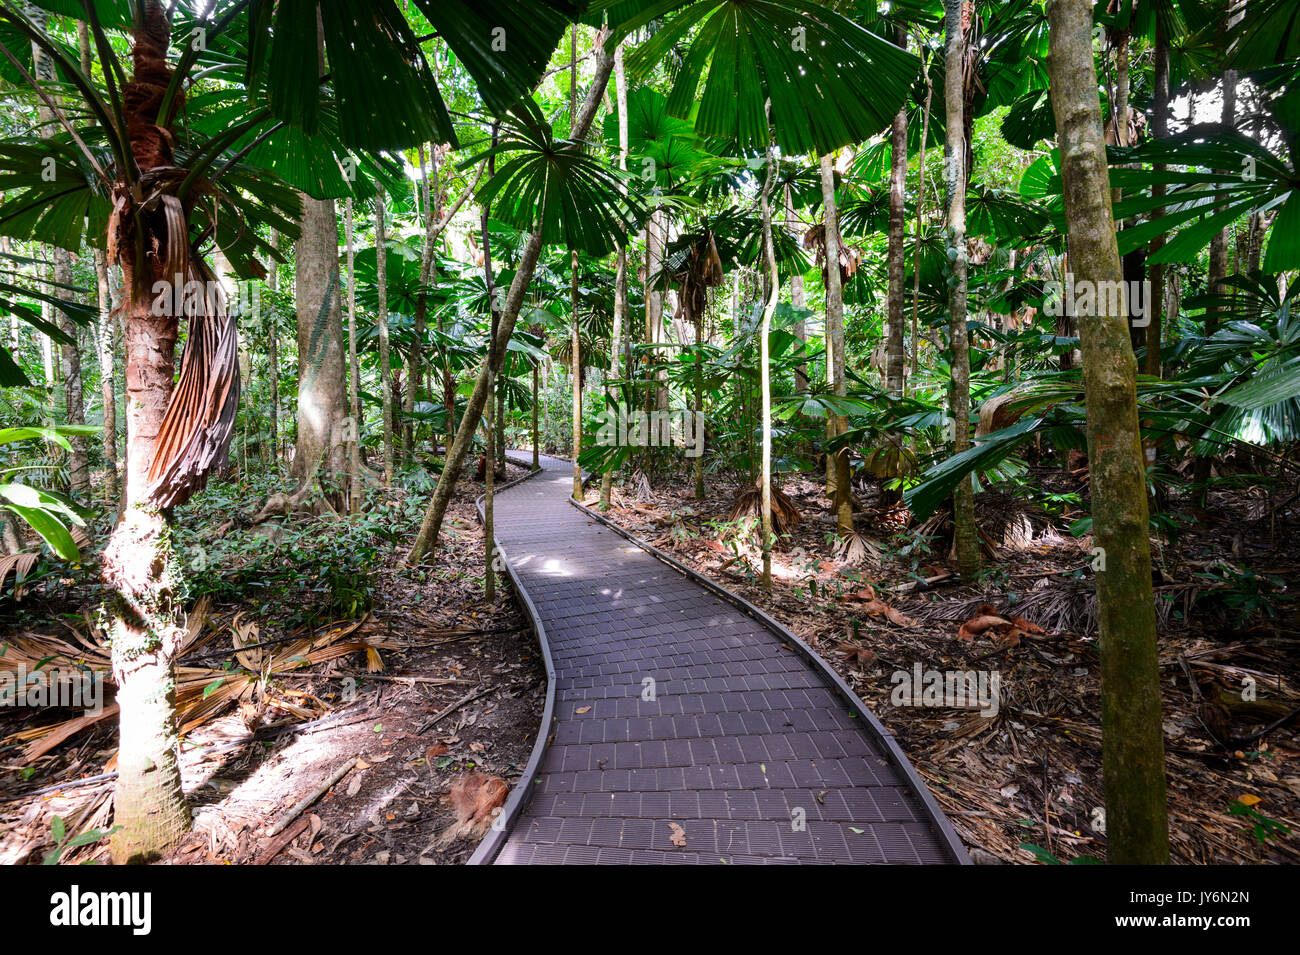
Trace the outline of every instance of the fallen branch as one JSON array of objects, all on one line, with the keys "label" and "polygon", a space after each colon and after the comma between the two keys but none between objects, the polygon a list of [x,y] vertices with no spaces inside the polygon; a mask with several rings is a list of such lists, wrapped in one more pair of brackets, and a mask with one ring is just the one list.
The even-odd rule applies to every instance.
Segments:
[{"label": "fallen branch", "polygon": [[282,831],[328,790],[350,772],[356,765],[359,757],[353,757],[342,765],[321,784],[305,797],[292,807],[280,821],[268,831],[267,836],[274,837]]},{"label": "fallen branch", "polygon": [[472,692],[446,707],[424,724],[418,728],[415,735],[422,735],[447,716],[476,699],[483,696],[496,691],[497,686]]}]

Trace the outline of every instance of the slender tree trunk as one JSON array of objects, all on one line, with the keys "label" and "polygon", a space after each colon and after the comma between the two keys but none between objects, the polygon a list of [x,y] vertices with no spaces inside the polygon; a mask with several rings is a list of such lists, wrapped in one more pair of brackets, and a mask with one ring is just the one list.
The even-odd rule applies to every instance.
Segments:
[{"label": "slender tree trunk", "polygon": [[911,321],[912,353],[911,369],[914,377],[920,370],[919,291],[920,284],[922,238],[926,193],[926,147],[933,89],[928,59],[924,65],[926,92],[919,152],[918,184],[915,239],[913,291]]},{"label": "slender tree trunk", "polygon": [[355,232],[353,201],[350,195],[345,202],[345,226],[346,260],[348,294],[347,301],[347,325],[349,376],[349,417],[351,424],[349,428],[349,514],[359,514],[363,508],[364,491],[361,473],[360,447],[363,424],[360,401],[360,371],[357,344],[357,334],[355,292],[356,287],[354,242]]},{"label": "slender tree trunk", "polygon": [[[60,343],[65,404],[65,423],[80,426],[85,424],[85,414],[79,345],[79,329],[61,309],[55,309],[54,320],[58,327],[71,340]],[[86,437],[78,435],[69,438],[69,486],[73,494],[85,500],[89,498],[90,486]],[[66,249],[54,247],[52,251],[52,276],[56,286],[54,293],[62,301],[71,302],[75,296],[72,290],[72,254]],[[35,74],[44,87],[55,82],[53,63],[46,52],[34,43],[32,49]],[[62,129],[54,112],[48,105],[40,105],[37,110],[43,136],[53,136]],[[28,4],[27,13],[43,30],[46,26],[47,14]],[[47,378],[52,382],[54,369],[47,368]],[[51,347],[49,365],[53,365],[54,353]]]},{"label": "slender tree trunk", "polygon": [[[888,309],[886,356],[886,390],[893,395],[902,395],[904,389],[905,357],[904,351],[905,191],[907,168],[907,104],[905,103],[894,118],[891,131],[891,160],[888,247]],[[900,25],[897,29],[896,42],[905,48],[907,44],[906,28]]]},{"label": "slender tree trunk", "polygon": [[[834,394],[840,397],[847,396],[845,341],[844,333],[842,276],[840,266],[840,238],[835,191],[833,158],[829,153],[820,157],[820,171],[825,223],[826,297],[826,345],[828,353],[828,373]],[[838,534],[843,537],[853,533],[852,499],[849,478],[849,453],[847,448],[842,448],[832,456],[828,451],[828,484],[834,474],[833,492]],[[835,439],[847,429],[846,417],[837,414],[829,416],[828,439]]]},{"label": "slender tree trunk", "polygon": [[[1228,273],[1228,238],[1231,225],[1227,225],[1215,234],[1210,244],[1207,277],[1207,292],[1212,295],[1223,295],[1226,291],[1225,279]],[[1206,455],[1196,457],[1193,469],[1193,507],[1199,513],[1203,513],[1208,503],[1208,492],[1212,475],[1213,457]],[[1235,129],[1236,100],[1238,75],[1236,70],[1226,69],[1223,74],[1222,85],[1221,131],[1226,134]],[[1207,338],[1218,332],[1221,307],[1212,305],[1205,310],[1204,333]],[[1229,17],[1229,25],[1234,22],[1238,14],[1232,13]],[[1227,197],[1220,192],[1217,198],[1222,203]]]},{"label": "slender tree trunk", "polygon": [[[407,556],[408,562],[417,562],[435,546],[444,516],[487,399],[494,370],[486,361],[481,367],[442,474],[424,515],[419,533]],[[542,248],[542,233],[538,231],[530,235],[521,253],[520,260],[502,311],[497,336],[502,344],[497,353],[496,364],[500,365],[536,267]],[[613,58],[604,53],[602,42],[596,44],[596,67],[593,81],[573,127],[573,138],[579,140],[586,136],[604,95],[613,65]]]},{"label": "slender tree trunk", "polygon": [[582,470],[578,460],[582,447],[582,365],[579,314],[578,287],[578,257],[575,251],[571,257],[571,337],[570,348],[572,392],[572,442],[573,464],[573,497],[582,501]]},{"label": "slender tree trunk", "polygon": [[[805,320],[801,315],[793,326],[793,334],[798,339],[801,359],[794,367],[794,381],[796,393],[807,393],[809,383],[807,362],[802,359],[806,352],[807,331]],[[806,308],[806,293],[803,275],[795,273],[790,278],[791,303],[794,309],[801,310]],[[793,191],[788,184],[784,189],[786,228],[798,235],[802,235],[798,218],[795,213],[793,199]]]},{"label": "slender tree trunk", "polygon": [[[1098,558],[1097,589],[1102,680],[1103,765],[1109,861],[1116,864],[1165,864],[1168,860],[1160,677],[1150,563],[1146,481],[1136,402],[1136,362],[1131,349],[1127,313],[1107,314],[1108,297],[1097,295],[1097,314],[1079,317],[1086,405],[1094,536]],[[1093,6],[1091,0],[1049,0],[1051,95],[1058,128],[1071,265],[1077,283],[1120,282],[1122,275],[1108,189],[1108,178],[1091,35]]]},{"label": "slender tree trunk", "polygon": [[[1161,355],[1163,334],[1163,311],[1165,299],[1166,267],[1162,262],[1150,267],[1151,306],[1149,310],[1150,323],[1146,330],[1145,374],[1160,378],[1163,372]],[[1154,95],[1152,125],[1153,136],[1159,141],[1167,137],[1170,91],[1169,62],[1169,44],[1163,25],[1157,17],[1154,51]],[[1154,257],[1166,243],[1163,235],[1152,238],[1149,248],[1149,256]],[[1153,184],[1152,193],[1156,197],[1165,195],[1165,184]],[[1153,219],[1163,216],[1163,209],[1153,209],[1149,217]],[[1166,169],[1164,164],[1156,164],[1155,169],[1158,174]]]},{"label": "slender tree trunk", "polygon": [[423,223],[425,238],[422,247],[418,289],[414,314],[414,338],[407,364],[406,390],[403,402],[405,417],[402,428],[403,446],[408,457],[414,458],[414,412],[418,386],[422,372],[424,339],[426,334],[428,301],[426,289],[433,277],[434,248],[437,234],[442,230],[435,231],[435,225],[440,219],[439,203],[441,192],[439,181],[438,151],[436,146],[432,148],[429,163],[432,173],[432,188],[426,170],[424,149],[421,145],[419,152],[421,175],[419,193],[423,200]]},{"label": "slender tree trunk", "polygon": [[532,366],[532,466],[535,471],[540,467],[539,403],[540,398],[539,391],[539,362],[535,359]]},{"label": "slender tree trunk", "polygon": [[[767,176],[761,195],[761,211],[764,245],[764,263],[768,278],[768,293],[764,307],[760,332],[761,441],[760,494],[760,522],[762,565],[762,586],[771,590],[772,582],[771,571],[773,539],[771,506],[772,452],[770,357],[770,338],[771,322],[779,301],[779,276],[775,257],[771,207],[770,200],[776,173],[776,156],[774,147],[769,147]],[[838,273],[838,262],[827,264]]]},{"label": "slender tree trunk", "polygon": [[394,410],[391,363],[391,352],[388,323],[386,245],[386,216],[385,199],[382,189],[376,192],[374,203],[375,214],[377,279],[378,297],[377,320],[380,358],[384,453],[383,466],[385,487],[392,487],[394,473]]},{"label": "slender tree trunk", "polygon": [[106,498],[115,507],[120,494],[118,467],[115,370],[116,342],[115,326],[111,317],[112,305],[109,287],[107,266],[104,252],[95,252],[95,261],[98,308],[99,358],[103,412],[103,428],[102,439],[105,458]]},{"label": "slender tree trunk", "polygon": [[[614,308],[612,326],[609,378],[617,378],[619,374],[619,360],[622,344],[621,339],[624,327],[628,324],[627,239],[625,235],[617,250]],[[614,55],[615,94],[619,141],[619,169],[626,172],[629,143],[629,130],[627,106],[627,85],[623,62],[623,44],[616,48]],[[608,469],[601,477],[600,507],[605,511],[611,506],[613,471]],[[617,399],[617,392],[608,390],[610,397]],[[615,408],[620,407],[620,402],[614,401]]]},{"label": "slender tree trunk", "polygon": [[[953,422],[953,453],[958,454],[970,448],[970,368],[967,323],[967,258],[965,201],[967,176],[965,168],[966,145],[964,141],[964,61],[965,39],[962,18],[962,0],[945,0],[946,24],[946,65],[945,86],[946,134],[945,163],[948,199],[948,255],[951,263],[953,282],[950,293],[951,395],[950,405]],[[975,522],[973,494],[969,480],[962,480],[953,492],[954,524],[954,545],[959,573],[966,582],[973,582],[980,566],[979,544]]]},{"label": "slender tree trunk", "polygon": [[[280,460],[279,343],[277,316],[271,312],[267,320],[268,364],[271,399],[270,410],[270,439],[269,462],[278,476]],[[277,293],[280,289],[280,274],[275,259],[268,256],[266,265],[268,273],[267,281],[271,290]],[[278,233],[272,229],[270,236],[270,246],[278,251],[280,247]]]}]

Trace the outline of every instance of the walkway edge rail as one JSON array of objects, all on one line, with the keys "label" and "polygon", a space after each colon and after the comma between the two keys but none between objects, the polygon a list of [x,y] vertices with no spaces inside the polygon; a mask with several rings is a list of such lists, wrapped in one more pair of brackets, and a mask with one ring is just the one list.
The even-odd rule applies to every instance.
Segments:
[{"label": "walkway edge rail", "polygon": [[[466,865],[490,865],[502,849],[520,814],[531,797],[540,764],[546,749],[553,722],[556,691],[556,677],[550,646],[541,618],[527,591],[522,585],[504,548],[494,537],[493,544],[512,583],[512,588],[521,607],[530,619],[542,653],[546,675],[546,691],[543,711],[534,745],[518,782],[511,790],[503,807],[488,832],[467,861]],[[523,483],[541,473],[543,469],[537,468],[525,475],[494,488],[494,494]],[[484,495],[476,503],[480,523],[485,522]]]},{"label": "walkway edge rail", "polygon": [[900,748],[893,736],[873,714],[834,669],[809,646],[782,624],[760,608],[626,530],[570,496],[568,500],[570,504],[648,553],[768,627],[788,641],[797,654],[822,674],[836,694],[844,700],[857,718],[864,720],[885,745],[888,757],[929,813],[955,863],[969,866],[972,862],[961,840],[927,786]]}]

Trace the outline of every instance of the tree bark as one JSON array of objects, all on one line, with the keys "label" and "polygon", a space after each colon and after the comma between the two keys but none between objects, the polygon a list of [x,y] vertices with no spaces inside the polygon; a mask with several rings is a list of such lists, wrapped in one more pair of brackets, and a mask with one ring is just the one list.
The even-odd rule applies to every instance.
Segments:
[{"label": "tree bark", "polygon": [[360,401],[360,370],[357,346],[357,335],[355,293],[356,284],[354,239],[355,227],[352,198],[348,196],[345,206],[345,226],[346,260],[348,294],[347,301],[347,321],[349,381],[349,480],[348,511],[352,514],[359,514],[363,508],[364,490],[361,473],[360,446],[363,422]]},{"label": "tree bark", "polygon": [[321,475],[326,490],[336,490],[335,481],[347,472],[345,421],[346,399],[336,212],[334,199],[317,200],[304,195],[300,238],[296,243],[295,291],[298,349],[297,437],[291,475],[301,489]]},{"label": "tree bark", "polygon": [[[617,378],[619,374],[619,360],[622,344],[621,340],[624,327],[628,322],[627,247],[627,235],[617,249],[614,301],[611,336],[609,378]],[[629,128],[627,108],[627,85],[623,62],[623,44],[615,49],[614,60],[615,94],[619,141],[619,168],[626,172],[629,143]],[[613,470],[606,470],[601,479],[600,506],[603,511],[611,506]],[[611,397],[615,397],[615,407],[619,406],[616,392],[610,391]],[[534,383],[536,387],[536,370],[534,370]],[[536,455],[536,438],[534,445]]]},{"label": "tree bark", "polygon": [[[904,354],[905,192],[907,169],[907,104],[905,103],[894,118],[891,131],[891,161],[888,244],[887,252],[888,266],[886,368],[886,389],[891,395],[901,396],[904,390],[905,358]],[[907,44],[906,28],[900,25],[897,29],[896,42],[905,48]]]},{"label": "tree bark", "polygon": [[[833,392],[837,397],[846,397],[847,391],[842,279],[840,264],[840,239],[835,191],[833,157],[829,153],[820,157],[820,172],[824,211],[826,279],[826,339],[828,370]],[[849,454],[847,448],[841,448],[837,453],[827,453],[828,484],[833,480],[833,497],[838,534],[843,537],[853,533],[852,499],[849,478]],[[833,440],[847,429],[847,420],[842,414],[828,415],[828,440]]]},{"label": "tree bark", "polygon": [[[967,279],[968,259],[965,202],[967,183],[965,130],[964,27],[962,20],[962,0],[945,0],[946,59],[945,88],[946,135],[945,144],[945,166],[948,203],[948,257],[951,264],[952,282],[949,300],[951,364],[950,409],[953,422],[953,453],[958,455],[970,447],[970,367],[967,322]],[[963,480],[953,489],[954,545],[958,570],[964,580],[973,583],[980,567],[979,542],[975,523],[973,491],[969,480]]]},{"label": "tree bark", "polygon": [[[776,157],[774,148],[769,146],[767,159],[768,167],[766,181],[761,193],[761,211],[764,246],[764,262],[768,277],[768,293],[763,312],[760,333],[761,438],[760,495],[760,523],[763,587],[770,590],[772,585],[771,567],[773,542],[771,504],[772,459],[772,440],[770,358],[770,339],[771,322],[779,302],[779,275],[775,257],[771,205],[770,200],[776,173]],[[838,274],[838,261],[827,265]],[[834,215],[828,206],[828,216]]]},{"label": "tree bark", "polygon": [[[538,231],[530,235],[522,251],[519,263],[502,311],[498,331],[501,347],[497,351],[496,370],[487,362],[481,367],[459,428],[433,496],[426,509],[419,532],[407,556],[408,563],[416,563],[436,545],[442,522],[490,390],[492,376],[503,362],[505,351],[533,276],[542,248],[542,233]],[[596,67],[593,81],[573,128],[573,139],[580,140],[586,136],[603,97],[613,66],[613,59],[604,52],[603,45],[598,39],[596,46]]]},{"label": "tree bark", "polygon": [[[1163,370],[1161,358],[1166,278],[1166,265],[1160,263],[1150,266],[1150,323],[1146,329],[1146,346],[1144,369],[1147,375],[1161,378]],[[1170,55],[1168,38],[1159,17],[1157,17],[1154,51],[1154,92],[1152,127],[1153,135],[1158,141],[1168,136],[1168,117],[1170,94]],[[1154,257],[1165,244],[1164,236],[1156,236],[1149,243],[1149,256]],[[1153,197],[1164,196],[1166,187],[1162,182],[1152,186]],[[1158,218],[1164,214],[1162,209],[1152,209],[1150,219]],[[1157,173],[1164,172],[1165,166],[1158,163],[1154,168]]]},{"label": "tree bark", "polygon": [[[101,557],[101,575],[107,590],[105,610],[119,710],[118,776],[114,795],[114,823],[121,828],[111,839],[111,855],[115,862],[148,861],[174,846],[190,827],[190,813],[181,787],[174,705],[174,658],[184,631],[178,624],[184,592],[182,570],[176,556],[166,514],[149,500],[149,475],[159,434],[173,390],[178,319],[166,309],[156,309],[148,291],[156,280],[173,281],[157,259],[136,262],[133,243],[118,242],[116,264],[122,265],[126,395],[127,459],[125,508]],[[141,22],[134,34],[134,88],[145,93],[131,110],[132,152],[143,173],[172,163],[169,138],[157,129],[157,100],[171,75],[165,60],[171,30],[159,2],[150,0],[141,8]],[[126,225],[119,219],[108,226],[119,240]],[[126,196],[125,184],[119,181],[114,187],[119,196]],[[139,217],[145,229],[153,228],[150,219]]]},{"label": "tree bark", "polygon": [[112,304],[106,260],[103,252],[95,252],[95,259],[98,317],[99,360],[103,411],[103,428],[102,439],[105,461],[106,499],[116,508],[120,492],[118,467],[115,362],[117,338],[115,326],[111,316]]},{"label": "tree bark", "polygon": [[394,399],[392,381],[391,356],[388,322],[386,244],[386,211],[384,194],[381,188],[376,194],[374,202],[375,217],[378,306],[377,311],[383,423],[383,470],[385,487],[392,487],[394,473]]},{"label": "tree bark", "polygon": [[[1163,864],[1168,861],[1163,740],[1154,601],[1151,580],[1145,465],[1139,431],[1136,395],[1136,361],[1131,350],[1127,312],[1108,313],[1109,296],[1095,295],[1096,313],[1079,317],[1086,404],[1094,537],[1100,562],[1096,579],[1102,678],[1103,765],[1109,862],[1120,864]],[[1091,36],[1092,0],[1049,0],[1051,97],[1057,121],[1071,266],[1076,283],[1120,282],[1122,276],[1108,187],[1108,175]]]}]

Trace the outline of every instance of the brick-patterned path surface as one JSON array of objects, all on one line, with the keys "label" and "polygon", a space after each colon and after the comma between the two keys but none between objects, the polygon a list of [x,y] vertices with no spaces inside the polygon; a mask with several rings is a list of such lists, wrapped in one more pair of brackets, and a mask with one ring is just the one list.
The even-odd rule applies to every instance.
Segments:
[{"label": "brick-patterned path surface", "polygon": [[535,608],[549,643],[556,675],[554,720],[548,745],[524,805],[495,860],[499,864],[758,863],[943,863],[966,860],[937,808],[908,781],[910,769],[889,758],[890,743],[832,691],[830,679],[785,646],[785,638],[569,504],[573,465],[542,457],[543,473],[499,493],[495,506],[496,536]]}]

